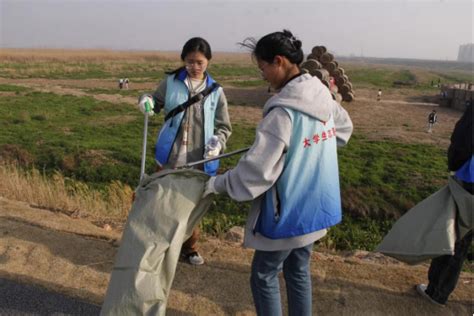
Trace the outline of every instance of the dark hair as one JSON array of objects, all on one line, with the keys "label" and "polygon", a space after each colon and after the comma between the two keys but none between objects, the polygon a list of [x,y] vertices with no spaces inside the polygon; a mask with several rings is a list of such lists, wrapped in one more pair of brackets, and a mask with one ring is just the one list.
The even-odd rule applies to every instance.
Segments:
[{"label": "dark hair", "polygon": [[292,33],[288,30],[283,30],[283,32],[275,32],[266,35],[256,42],[254,38],[246,38],[240,45],[251,49],[254,57],[267,62],[272,63],[276,55],[285,56],[291,63],[300,65],[304,58],[304,54],[302,50],[302,42],[294,37]]},{"label": "dark hair", "polygon": [[[208,60],[212,60],[212,53],[211,48],[209,44],[205,39],[199,37],[195,37],[190,39],[184,44],[180,57],[183,62],[185,58],[189,53],[198,52],[202,53]],[[166,72],[166,74],[175,74],[180,72],[185,67],[180,67],[170,72]]]},{"label": "dark hair", "polygon": [[190,53],[195,52],[199,52],[203,54],[208,60],[212,60],[212,55],[211,48],[209,44],[205,39],[198,37],[194,37],[187,41],[184,45],[182,49],[181,56],[181,60],[183,60],[184,62],[185,57]]}]

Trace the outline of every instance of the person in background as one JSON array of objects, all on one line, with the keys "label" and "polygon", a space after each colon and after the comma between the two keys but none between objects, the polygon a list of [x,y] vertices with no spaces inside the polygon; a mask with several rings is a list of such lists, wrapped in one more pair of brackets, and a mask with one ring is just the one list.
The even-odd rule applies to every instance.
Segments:
[{"label": "person in background", "polygon": [[124,80],[124,88],[128,90],[129,88],[129,80],[130,79],[126,78]]},{"label": "person in background", "polygon": [[331,96],[330,92],[317,77],[301,73],[299,66],[304,57],[301,41],[295,38],[289,30],[267,34],[257,42],[251,39],[244,41],[243,45],[252,49],[255,58],[263,77],[277,93],[267,101],[263,108],[263,118],[257,128],[255,142],[234,168],[209,180],[204,194],[226,193],[233,199],[239,201],[253,201],[245,229],[244,246],[256,249],[252,262],[250,282],[257,315],[282,315],[278,274],[283,271],[287,289],[289,315],[312,315],[312,292],[310,268],[311,252],[315,241],[325,236],[328,228],[341,222],[341,209],[337,152],[337,146],[346,144],[354,128],[348,114]]},{"label": "person in background", "polygon": [[124,80],[121,78],[120,77],[118,85],[120,90],[121,88],[122,90],[123,86]]},{"label": "person in background", "polygon": [[437,121],[437,115],[436,110],[433,109],[431,113],[428,116],[428,133],[431,133],[434,125]]},{"label": "person in background", "polygon": [[383,90],[379,89],[377,95],[377,101],[380,101],[382,96],[382,91]]},{"label": "person in background", "polygon": [[[219,155],[224,149],[232,130],[229,118],[227,101],[223,90],[207,71],[212,56],[211,47],[205,39],[196,36],[187,41],[184,45],[181,53],[182,67],[168,73],[166,79],[161,82],[154,93],[142,95],[139,99],[138,107],[142,112],[152,114],[164,110],[165,122],[158,136],[155,151],[155,159],[157,163],[157,171],[166,168],[172,168],[203,159]],[[204,260],[198,252],[197,242],[199,237],[199,228],[196,226],[191,237],[182,246],[182,257],[194,266],[204,264]],[[219,165],[219,159],[204,164],[203,170],[210,175],[215,175]],[[188,106],[181,106],[186,102]]]},{"label": "person in background", "polygon": [[[472,229],[460,240],[456,241],[455,246],[454,255],[445,255],[432,259],[428,274],[429,285],[421,284],[416,285],[416,290],[420,295],[436,305],[445,305],[450,295],[455,288],[464,262],[468,254],[469,248],[472,242]],[[474,154],[473,150],[474,146],[473,133],[473,106],[468,104],[463,115],[456,124],[451,137],[451,143],[448,149],[448,169],[453,172],[456,179],[463,187],[467,191],[472,195],[474,194]]]}]

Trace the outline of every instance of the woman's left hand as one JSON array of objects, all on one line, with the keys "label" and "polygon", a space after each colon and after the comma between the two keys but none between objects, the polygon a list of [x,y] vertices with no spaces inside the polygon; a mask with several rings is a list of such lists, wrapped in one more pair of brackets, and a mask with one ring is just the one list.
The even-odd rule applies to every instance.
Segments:
[{"label": "woman's left hand", "polygon": [[218,193],[215,188],[214,183],[216,178],[217,177],[213,176],[209,178],[209,179],[206,183],[204,192],[202,197],[204,198],[209,195],[212,194],[218,194]]}]

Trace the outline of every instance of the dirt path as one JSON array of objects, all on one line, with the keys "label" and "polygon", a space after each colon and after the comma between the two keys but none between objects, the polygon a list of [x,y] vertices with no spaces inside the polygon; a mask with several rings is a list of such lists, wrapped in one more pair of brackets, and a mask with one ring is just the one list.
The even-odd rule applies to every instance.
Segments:
[{"label": "dirt path", "polygon": [[49,291],[39,286],[18,282],[0,277],[0,286],[2,294],[0,297],[0,315],[13,315],[18,316],[41,315],[85,315],[92,316],[100,314],[100,305],[93,304],[89,302],[84,302],[79,299],[55,292]]},{"label": "dirt path", "polygon": [[[73,219],[65,215],[31,207],[24,203],[0,198],[0,277],[36,285],[93,303],[101,304],[107,287],[109,275],[117,249],[116,242],[121,232],[105,231],[82,219]],[[377,254],[358,252],[349,256],[329,254],[314,252],[312,260],[314,315],[471,315],[474,310],[472,303],[472,290],[473,274],[463,273],[446,309],[433,306],[421,300],[412,288],[414,284],[426,281],[427,265],[410,267]],[[248,281],[252,254],[251,250],[241,248],[239,244],[206,237],[200,245],[207,264],[196,268],[184,263],[179,263],[169,302],[168,315],[255,315]]]},{"label": "dirt path", "polygon": [[[417,99],[423,100],[423,95],[406,95],[393,93],[382,100],[378,101],[368,96],[371,91],[367,90],[360,90],[357,98],[354,102],[343,104],[348,111],[354,124],[354,131],[362,134],[369,139],[378,140],[390,140],[404,143],[419,144],[426,144],[435,145],[447,149],[450,142],[450,137],[456,123],[463,113],[453,109],[434,106],[432,102],[422,102]],[[435,108],[438,114],[438,122],[433,129],[432,133],[427,132],[428,125],[427,118],[433,108]]]}]

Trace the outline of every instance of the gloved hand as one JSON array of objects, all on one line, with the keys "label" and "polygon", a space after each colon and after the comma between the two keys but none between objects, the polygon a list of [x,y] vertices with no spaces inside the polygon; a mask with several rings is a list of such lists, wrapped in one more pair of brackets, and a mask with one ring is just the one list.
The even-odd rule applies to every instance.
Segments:
[{"label": "gloved hand", "polygon": [[138,107],[139,109],[143,114],[148,113],[149,117],[150,116],[154,115],[154,104],[153,97],[150,95],[146,94],[141,96],[138,103]]},{"label": "gloved hand", "polygon": [[218,193],[215,188],[214,183],[216,178],[215,176],[211,176],[207,182],[206,181],[206,186],[202,197],[204,198],[209,195],[212,194],[218,194]]},{"label": "gloved hand", "polygon": [[211,158],[219,155],[220,151],[221,151],[222,147],[217,136],[215,135],[213,135],[208,141],[205,147],[204,159],[205,158]]}]

